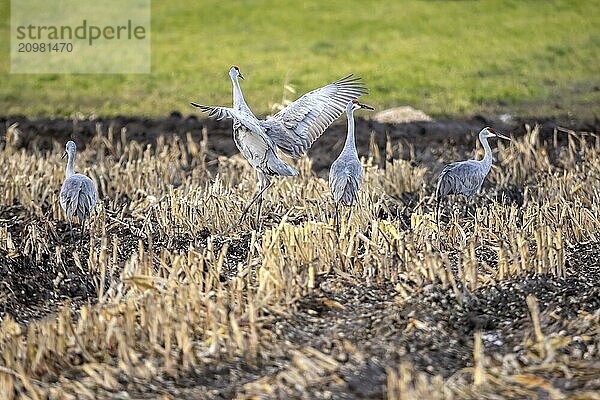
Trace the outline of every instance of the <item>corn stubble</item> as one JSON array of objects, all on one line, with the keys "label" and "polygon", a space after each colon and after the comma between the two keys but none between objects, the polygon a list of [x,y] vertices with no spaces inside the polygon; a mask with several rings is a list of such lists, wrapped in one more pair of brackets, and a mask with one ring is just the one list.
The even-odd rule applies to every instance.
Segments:
[{"label": "corn stubble", "polygon": [[[231,369],[240,364],[257,371],[271,364],[271,373],[257,373],[236,386],[236,398],[269,398],[307,395],[321,386],[345,389],[340,373],[345,360],[311,346],[287,345],[270,329],[272,320],[289,318],[297,309],[299,299],[317,294],[328,309],[343,311],[347,305],[319,294],[318,286],[327,281],[370,287],[390,283],[397,308],[432,284],[452,292],[459,304],[480,288],[533,274],[565,277],[578,272],[569,269],[565,259],[576,243],[600,240],[600,138],[596,135],[557,130],[553,141],[543,143],[535,126],[509,145],[498,143],[497,163],[484,186],[489,197],[481,197],[475,215],[467,217],[448,205],[439,231],[433,214],[432,169],[397,157],[406,152],[401,144],[387,143],[384,156],[375,149],[365,161],[366,174],[358,205],[342,223],[339,239],[332,223],[332,205],[325,179],[313,175],[309,158],[298,160],[299,179],[277,179],[267,198],[264,232],[253,233],[250,217],[228,233],[224,233],[231,224],[235,224],[247,200],[256,189],[253,171],[239,155],[208,162],[208,132],[198,144],[188,138],[160,138],[156,149],[127,140],[127,131],[116,133],[98,126],[98,133],[79,154],[79,165],[97,184],[101,201],[94,213],[84,247],[70,244],[58,201],[64,166],[59,159],[61,142],[50,153],[16,151],[8,144],[0,154],[3,175],[9,177],[0,183],[3,206],[21,205],[38,218],[17,236],[4,222],[0,229],[0,251],[9,258],[24,257],[36,264],[45,260],[89,274],[98,296],[74,312],[67,302],[57,313],[22,326],[6,313],[0,325],[0,398],[127,398],[126,390],[144,394],[144,387],[167,387],[224,365]],[[541,390],[552,398],[563,398],[565,388],[553,384],[554,376],[582,382],[599,376],[600,313],[582,313],[569,323],[571,330],[546,335],[540,326],[540,311],[534,295],[526,299],[532,322],[518,356],[487,357],[480,330],[473,335],[472,367],[460,368],[448,378],[418,370],[408,361],[386,366],[383,393],[388,399],[535,398]],[[167,398],[182,396],[219,397],[218,389],[193,391],[193,383],[185,389],[156,390]],[[567,347],[578,337],[584,337],[588,346],[595,346],[595,358],[568,356]],[[493,194],[506,186],[524,188],[521,206]],[[361,349],[342,339],[341,346],[349,358],[363,358]],[[578,398],[600,398],[581,384]],[[409,207],[404,200],[409,192],[414,198]],[[477,254],[480,250],[492,255],[485,260]],[[410,329],[423,329],[415,319]],[[49,245],[49,237],[63,244]]]}]

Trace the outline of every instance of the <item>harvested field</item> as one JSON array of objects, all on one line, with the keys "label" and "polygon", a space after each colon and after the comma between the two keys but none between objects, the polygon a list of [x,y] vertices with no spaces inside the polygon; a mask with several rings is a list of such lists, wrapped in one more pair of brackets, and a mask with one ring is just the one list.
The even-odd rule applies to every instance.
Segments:
[{"label": "harvested field", "polygon": [[[512,142],[493,143],[495,162],[473,214],[462,215],[462,199],[447,203],[440,229],[435,224],[433,193],[436,174],[445,163],[482,154],[480,146],[473,150],[477,131],[487,122],[477,119],[444,123],[429,121],[393,126],[363,120],[357,123],[359,149],[367,172],[359,203],[337,236],[333,225],[333,206],[326,182],[327,168],[342,147],[345,125],[335,125],[318,141],[309,156],[293,162],[301,177],[277,179],[267,196],[263,231],[254,233],[250,218],[226,233],[256,189],[255,174],[246,161],[235,152],[229,125],[173,115],[157,128],[151,121],[63,120],[41,123],[18,117],[2,120],[9,129],[0,152],[3,179],[0,183],[0,398],[163,398],[480,399],[484,398],[595,399],[600,389],[600,136],[596,133],[558,129],[553,124],[497,126],[514,135]],[[69,136],[81,144],[75,168],[95,180],[101,197],[81,244],[72,242],[58,199],[65,166],[60,157]]]}]

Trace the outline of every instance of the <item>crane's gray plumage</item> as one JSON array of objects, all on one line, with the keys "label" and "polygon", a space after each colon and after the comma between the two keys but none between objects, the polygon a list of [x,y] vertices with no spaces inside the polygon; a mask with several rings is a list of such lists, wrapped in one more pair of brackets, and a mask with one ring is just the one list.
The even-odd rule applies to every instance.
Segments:
[{"label": "crane's gray plumage", "polygon": [[339,203],[343,204],[347,206],[352,206],[356,201],[363,179],[364,171],[359,159],[356,147],[354,134],[355,130],[353,112],[361,108],[374,109],[371,107],[360,103],[356,100],[352,100],[347,103],[346,109],[348,120],[348,128],[347,135],[344,147],[337,159],[331,165],[329,176],[329,186],[332,193],[335,205],[335,222],[336,228],[339,233]]},{"label": "crane's gray plumage", "polygon": [[258,201],[256,224],[258,230],[263,197],[263,193],[271,186],[270,176],[295,176],[299,174],[296,170],[279,158],[276,151],[277,148],[289,156],[296,158],[304,154],[323,133],[331,123],[341,115],[347,102],[367,92],[359,78],[347,77],[306,94],[267,120],[259,120],[252,112],[245,102],[239,83],[238,78],[244,79],[237,66],[233,66],[229,73],[233,86],[233,107],[204,106],[194,103],[190,103],[216,119],[232,119],[234,140],[239,150],[257,172],[259,184],[258,194],[251,200],[242,213],[242,218],[254,202]]},{"label": "crane's gray plumage", "polygon": [[485,150],[485,154],[483,160],[469,160],[451,163],[444,168],[439,176],[436,191],[436,207],[437,219],[439,222],[439,211],[442,199],[451,194],[461,194],[467,197],[468,201],[479,191],[492,165],[492,153],[487,139],[493,137],[498,137],[508,140],[512,140],[505,136],[495,132],[492,128],[486,127],[480,131],[478,137]]},{"label": "crane's gray plumage", "polygon": [[83,236],[86,221],[90,218],[91,213],[97,201],[98,196],[96,186],[90,178],[82,174],[74,173],[74,165],[76,154],[76,145],[72,140],[66,143],[66,150],[62,157],[68,156],[66,172],[66,178],[62,185],[59,197],[59,201],[67,217],[72,235],[72,219],[75,215],[81,222],[81,236]]},{"label": "crane's gray plumage", "polygon": [[298,158],[306,152],[312,145],[337,118],[343,113],[348,102],[367,92],[366,88],[362,85],[360,78],[354,78],[350,75],[323,87],[314,90],[304,95],[284,109],[265,121],[260,121],[261,125],[279,148],[286,154],[294,158]]}]

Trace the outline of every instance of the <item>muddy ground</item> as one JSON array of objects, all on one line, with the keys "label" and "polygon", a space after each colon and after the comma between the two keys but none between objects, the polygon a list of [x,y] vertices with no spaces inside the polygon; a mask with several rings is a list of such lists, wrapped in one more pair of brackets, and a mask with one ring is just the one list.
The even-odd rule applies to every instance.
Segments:
[{"label": "muddy ground", "polygon": [[[485,287],[473,292],[463,291],[465,297],[458,301],[452,291],[431,285],[400,305],[395,290],[387,285],[371,287],[343,282],[336,276],[321,276],[315,294],[300,300],[291,318],[278,318],[267,327],[278,342],[285,342],[289,349],[311,346],[334,357],[342,366],[334,375],[342,379],[323,379],[310,391],[313,398],[379,398],[384,394],[387,366],[397,366],[401,360],[410,360],[418,370],[447,377],[473,363],[473,332],[482,330],[486,354],[499,358],[510,353],[517,355],[532,324],[525,298],[533,293],[539,300],[543,332],[558,332],[582,312],[594,313],[600,311],[600,243],[582,243],[569,251],[567,279],[541,275],[504,281],[498,286]],[[61,268],[48,259],[34,260],[22,254],[13,255],[0,252],[0,321],[8,314],[24,325],[55,312],[67,300],[75,310],[82,304],[95,301],[99,277],[76,267],[73,259],[65,259]],[[32,120],[20,117],[0,118],[0,128],[18,122],[21,133],[17,146],[27,148],[35,145],[50,150],[54,139],[63,142],[70,137],[83,146],[96,132],[97,122],[104,129],[112,125],[116,132],[126,126],[128,138],[154,145],[158,134],[185,135],[188,131],[199,141],[203,126],[210,132],[209,144],[214,157],[237,152],[232,140],[230,124],[175,114],[160,120],[123,117],[112,119],[82,120],[54,119]],[[413,144],[420,162],[437,161],[442,147],[455,146],[467,152],[472,149],[476,132],[486,125],[517,136],[524,132],[523,122],[507,124],[479,117],[461,120],[424,122],[388,125],[361,119],[357,123],[359,153],[369,153],[370,132],[374,132],[382,155],[387,135],[394,141],[402,140]],[[247,383],[261,376],[274,375],[289,365],[289,355],[275,351],[263,353],[260,365],[225,365],[217,371],[199,371],[177,381],[156,377],[155,387],[127,382],[129,392],[146,398],[161,392],[184,398],[231,398]],[[309,153],[316,173],[326,170],[343,142],[346,128],[345,124],[335,124],[317,143]],[[0,224],[5,225],[20,246],[18,232],[33,224],[42,228],[49,222],[30,213],[20,204],[0,207]],[[230,266],[247,257],[249,237],[217,240],[217,248],[228,239]],[[137,248],[139,238],[128,228],[115,228],[125,244],[120,251],[118,260],[123,261]],[[50,246],[68,246],[68,225],[58,221],[57,235],[48,234]],[[600,381],[568,383],[557,379],[554,386],[574,390],[600,390]],[[192,243],[204,245],[211,232],[205,231],[199,238],[175,237],[169,245],[184,249]],[[542,137],[550,139],[558,125],[555,121],[540,121]],[[288,392],[276,393],[280,397],[303,397],[303,393],[290,387]],[[567,126],[577,130],[598,131],[599,124]],[[514,188],[512,195],[507,188],[508,197],[518,203],[522,188]],[[573,351],[586,352],[587,345],[583,339],[581,343],[573,343]],[[223,281],[235,272],[224,268]],[[168,246],[157,238],[153,242],[154,246]],[[484,252],[477,255],[486,261]]]}]

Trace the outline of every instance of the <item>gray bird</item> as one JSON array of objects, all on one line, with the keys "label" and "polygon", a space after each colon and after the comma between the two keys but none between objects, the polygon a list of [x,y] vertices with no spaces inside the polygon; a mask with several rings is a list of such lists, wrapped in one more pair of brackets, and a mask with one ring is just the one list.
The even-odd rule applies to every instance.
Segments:
[{"label": "gray bird", "polygon": [[436,191],[436,218],[439,227],[439,214],[441,202],[444,198],[450,194],[460,194],[465,195],[469,204],[474,194],[478,193],[492,165],[492,153],[487,139],[495,137],[510,140],[510,138],[495,132],[492,128],[486,127],[479,132],[479,140],[485,149],[485,154],[483,160],[469,160],[451,163],[446,166],[439,175]]},{"label": "gray bird", "polygon": [[363,108],[373,110],[373,108],[367,105],[359,103],[355,98],[347,103],[346,111],[348,120],[348,128],[347,135],[344,147],[337,159],[331,165],[329,176],[329,186],[332,193],[335,205],[335,224],[337,232],[339,233],[339,203],[350,207],[356,202],[358,193],[362,184],[364,171],[359,159],[355,143],[354,111]]},{"label": "gray bird", "polygon": [[62,157],[68,156],[66,171],[66,178],[61,188],[59,200],[61,206],[65,212],[68,220],[72,239],[73,239],[72,218],[74,216],[78,217],[81,223],[81,240],[85,230],[85,223],[90,217],[92,211],[97,201],[98,194],[94,182],[88,177],[82,174],[74,173],[74,165],[76,154],[76,144],[72,141],[66,142],[66,149]]},{"label": "gray bird", "polygon": [[236,65],[228,71],[233,84],[233,108],[200,105],[195,103],[191,104],[219,120],[225,118],[233,120],[233,134],[235,143],[239,150],[257,172],[258,180],[258,192],[247,205],[242,213],[240,222],[253,204],[257,201],[256,230],[260,228],[259,224],[264,192],[272,185],[271,176],[295,176],[300,173],[279,158],[275,149],[279,149],[286,155],[297,158],[304,154],[323,133],[331,123],[343,113],[347,102],[367,92],[359,78],[354,78],[350,75],[330,84],[307,93],[267,120],[259,120],[252,112],[245,101],[237,78],[244,79]]}]

